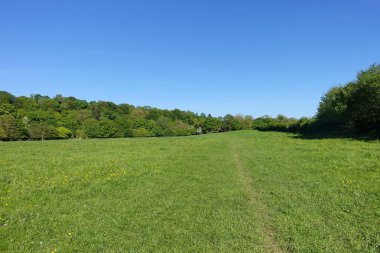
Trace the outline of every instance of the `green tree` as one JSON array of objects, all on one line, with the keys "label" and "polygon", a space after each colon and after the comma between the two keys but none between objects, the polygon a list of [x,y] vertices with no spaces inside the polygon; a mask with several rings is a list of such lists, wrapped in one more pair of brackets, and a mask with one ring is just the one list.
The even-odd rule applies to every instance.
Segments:
[{"label": "green tree", "polygon": [[374,65],[364,71],[362,71],[357,75],[357,79],[343,86],[335,87],[332,88],[323,96],[319,106],[315,124],[319,126],[319,130],[327,129],[336,130],[344,129],[349,130],[355,129],[355,130],[363,132],[375,130],[380,131],[380,65]]},{"label": "green tree", "polygon": [[99,123],[96,119],[92,118],[89,118],[83,122],[84,131],[87,137],[90,138],[96,138],[100,135],[99,132]]},{"label": "green tree", "polygon": [[221,131],[222,126],[222,122],[220,119],[212,117],[210,114],[207,118],[205,118],[203,123],[199,125],[202,127],[202,131],[205,133],[212,132],[217,132]]},{"label": "green tree", "polygon": [[85,131],[81,129],[77,129],[75,133],[75,137],[79,139],[86,139],[87,137]]},{"label": "green tree", "polygon": [[252,116],[250,115],[246,115],[244,118],[243,123],[242,121],[243,129],[252,129],[253,127],[253,122],[254,120]]},{"label": "green tree", "polygon": [[223,118],[223,122],[222,129],[225,131],[230,131],[239,130],[241,129],[241,125],[240,120],[229,114],[228,114]]},{"label": "green tree", "polygon": [[153,133],[147,129],[146,129],[142,127],[136,129],[132,129],[132,137],[149,137],[153,135]]},{"label": "green tree", "polygon": [[18,139],[19,135],[18,135],[16,118],[14,116],[10,115],[1,115],[0,118],[0,126],[5,132],[5,139],[10,140]]},{"label": "green tree", "polygon": [[348,109],[351,115],[351,119],[356,129],[360,131],[380,130],[380,65],[373,65],[368,69],[359,73],[357,79],[355,86],[348,101]]},{"label": "green tree", "polygon": [[7,139],[7,135],[5,129],[2,127],[0,127],[0,140],[6,140]]},{"label": "green tree", "polygon": [[29,137],[33,139],[52,138],[57,138],[61,139],[71,137],[74,132],[76,137],[85,138],[105,138],[129,136],[162,136],[194,134],[196,128],[201,127],[205,133],[245,129],[250,129],[252,120],[242,116],[235,117],[228,115],[224,118],[216,118],[203,113],[199,115],[189,111],[182,111],[178,109],[170,110],[163,110],[149,106],[137,107],[126,104],[117,105],[108,101],[89,102],[72,97],[65,97],[59,94],[52,98],[38,94],[33,94],[29,97],[24,96],[16,97],[9,93],[0,91],[0,116],[14,117],[16,124],[12,123],[12,128],[7,125],[2,127],[2,139],[25,139]]},{"label": "green tree", "polygon": [[185,136],[195,134],[196,130],[194,127],[180,120],[176,120],[172,125],[170,128],[171,135],[176,136]]},{"label": "green tree", "polygon": [[29,126],[28,132],[31,139],[35,140],[39,139],[42,140],[49,139],[53,139],[57,137],[57,133],[55,127],[48,124],[49,123],[44,122],[40,122],[38,123],[34,123]]},{"label": "green tree", "polygon": [[124,134],[122,128],[117,125],[113,120],[108,119],[104,119],[99,121],[97,132],[97,136],[95,137],[102,138],[107,138],[124,137]]},{"label": "green tree", "polygon": [[16,108],[14,104],[16,100],[16,99],[13,95],[9,93],[4,91],[0,91],[0,115],[15,115],[16,111]]},{"label": "green tree", "polygon": [[322,98],[318,110],[317,115],[317,119],[321,125],[327,128],[335,128],[344,126],[348,127],[350,122],[350,114],[348,110],[347,111],[348,105],[348,100],[350,99],[354,84],[355,83],[351,83],[345,86],[334,87],[329,90]]},{"label": "green tree", "polygon": [[64,127],[58,127],[56,128],[57,136],[58,138],[63,139],[67,139],[72,137],[72,132],[71,130]]}]

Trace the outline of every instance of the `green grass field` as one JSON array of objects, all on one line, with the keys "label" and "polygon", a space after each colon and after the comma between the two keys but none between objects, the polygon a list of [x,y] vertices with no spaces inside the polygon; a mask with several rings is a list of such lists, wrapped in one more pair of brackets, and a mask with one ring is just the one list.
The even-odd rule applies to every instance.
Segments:
[{"label": "green grass field", "polygon": [[304,140],[290,134],[252,131],[235,132],[186,137],[158,138],[80,140],[0,143],[0,252],[380,252],[380,142],[368,142],[346,139]]}]

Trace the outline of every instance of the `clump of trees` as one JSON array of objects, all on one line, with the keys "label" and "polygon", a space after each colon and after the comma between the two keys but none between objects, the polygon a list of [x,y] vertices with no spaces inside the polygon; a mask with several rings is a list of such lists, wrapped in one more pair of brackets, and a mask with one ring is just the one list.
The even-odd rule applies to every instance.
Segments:
[{"label": "clump of trees", "polygon": [[249,116],[235,115],[237,116],[227,115],[223,117],[213,117],[203,113],[199,115],[190,111],[172,110],[163,110],[146,106],[142,108],[127,104],[115,104],[107,101],[89,102],[72,97],[65,97],[58,95],[52,98],[36,94],[27,97],[23,96],[17,97],[5,91],[0,91],[0,140],[40,140],[78,138],[109,138],[132,137],[171,136],[183,136],[195,134],[197,129],[201,128],[203,133],[207,133],[248,129],[253,129],[253,118]]},{"label": "clump of trees", "polygon": [[257,118],[254,121],[254,128],[258,130],[265,131],[271,131],[290,132],[297,133],[302,132],[306,132],[314,122],[315,121],[311,118],[303,117],[299,119],[293,118],[289,118],[283,115],[278,115],[277,117],[273,118],[266,115],[265,116]]},{"label": "clump of trees", "polygon": [[282,115],[272,118],[268,116],[261,117],[254,120],[255,129],[269,131],[280,131],[300,133],[333,132],[350,133],[380,133],[380,65],[373,65],[366,70],[359,72],[355,80],[344,85],[333,87],[322,97],[316,116],[312,118],[305,117],[300,119],[288,118]]},{"label": "clump of trees", "polygon": [[373,65],[365,71],[358,72],[357,79],[344,85],[332,88],[322,97],[316,117],[316,121],[321,128],[328,129],[334,129],[353,130],[358,132],[379,131],[380,129],[380,65]]},{"label": "clump of trees", "polygon": [[82,138],[110,138],[133,137],[170,136],[183,136],[195,134],[200,127],[203,133],[207,133],[251,129],[266,131],[280,131],[298,133],[311,133],[329,131],[364,133],[380,133],[380,65],[373,65],[366,70],[359,72],[355,80],[344,85],[331,88],[322,98],[316,116],[311,118],[304,117],[299,119],[291,118],[280,115],[274,118],[265,116],[254,119],[250,116],[237,115],[235,116],[228,114],[223,117],[213,117],[203,113],[199,115],[190,111],[172,110],[164,110],[146,106],[142,107],[137,107],[127,104],[115,104],[107,101],[89,102],[72,97],[65,97],[58,95],[52,98],[36,94],[27,97],[23,96],[17,97],[5,91],[0,91],[0,140],[33,140]]}]

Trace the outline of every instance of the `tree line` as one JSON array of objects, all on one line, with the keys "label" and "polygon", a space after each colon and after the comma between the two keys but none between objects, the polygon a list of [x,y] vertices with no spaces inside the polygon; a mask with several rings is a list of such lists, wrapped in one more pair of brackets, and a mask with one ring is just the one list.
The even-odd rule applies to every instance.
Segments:
[{"label": "tree line", "polygon": [[275,118],[267,116],[261,117],[254,120],[255,129],[266,131],[279,131],[299,133],[319,133],[332,132],[360,134],[364,133],[368,134],[379,134],[380,130],[380,65],[374,64],[367,69],[358,73],[356,79],[344,85],[333,87],[325,93],[321,99],[317,113],[313,118],[302,117],[301,119],[290,118],[280,115]]},{"label": "tree line", "polygon": [[246,129],[252,129],[253,123],[253,117],[240,115],[234,116],[228,114],[223,117],[213,117],[203,113],[199,114],[189,111],[183,111],[178,109],[170,110],[164,110],[146,106],[142,107],[137,107],[127,104],[117,104],[105,101],[90,102],[72,97],[65,97],[59,94],[52,98],[38,94],[34,94],[28,97],[24,96],[17,97],[5,91],[0,91],[0,140],[35,140],[81,138],[110,138],[133,137],[168,136],[183,136],[195,134],[200,131],[204,133],[230,131]]},{"label": "tree line", "polygon": [[311,118],[303,117],[299,119],[279,115],[275,118],[267,116],[260,117],[255,119],[251,116],[235,115],[228,114],[223,117],[215,117],[177,109],[171,110],[165,110],[147,106],[137,107],[127,104],[117,104],[105,101],[90,102],[72,97],[65,97],[58,95],[52,98],[38,94],[34,94],[28,97],[22,96],[17,97],[5,91],[0,91],[0,140],[34,140],[80,138],[110,138],[133,137],[168,136],[184,136],[199,133],[221,132],[248,129],[255,129],[265,131],[280,131],[298,133],[315,133],[329,131],[348,133],[380,133],[380,65],[373,65],[367,69],[358,73],[355,80],[344,85],[331,88],[322,98],[316,115]]}]

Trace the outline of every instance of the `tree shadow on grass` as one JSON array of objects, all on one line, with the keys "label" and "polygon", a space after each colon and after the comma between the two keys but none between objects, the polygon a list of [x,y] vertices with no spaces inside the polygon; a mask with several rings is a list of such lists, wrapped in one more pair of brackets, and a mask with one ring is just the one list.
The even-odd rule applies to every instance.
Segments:
[{"label": "tree shadow on grass", "polygon": [[291,138],[309,140],[313,140],[332,139],[347,139],[365,141],[367,142],[380,141],[380,133],[360,134],[353,133],[339,132],[321,132],[317,133],[308,133],[298,134],[291,136]]}]

